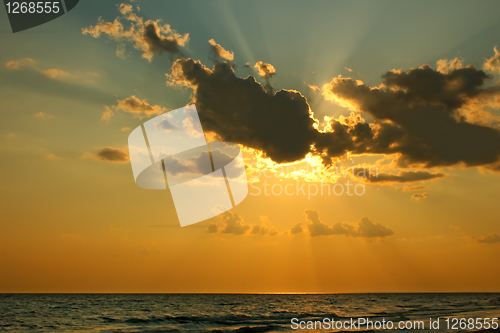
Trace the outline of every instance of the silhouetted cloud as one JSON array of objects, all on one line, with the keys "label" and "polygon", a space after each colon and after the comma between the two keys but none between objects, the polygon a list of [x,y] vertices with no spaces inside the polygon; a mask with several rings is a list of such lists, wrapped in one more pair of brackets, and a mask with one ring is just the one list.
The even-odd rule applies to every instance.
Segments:
[{"label": "silhouetted cloud", "polygon": [[295,224],[290,230],[290,234],[294,235],[303,232],[303,224],[299,222],[300,223]]},{"label": "silhouetted cloud", "polygon": [[[426,65],[405,72],[401,70],[390,71],[383,75],[382,86],[373,89],[359,81],[341,77],[337,77],[323,87],[325,97],[338,103],[369,114],[374,118],[379,130],[378,136],[384,136],[385,140],[376,144],[367,127],[364,131],[366,140],[355,149],[357,152],[392,153],[400,153],[399,166],[420,165],[425,167],[446,166],[462,163],[468,166],[473,166],[491,164],[498,160],[500,153],[500,131],[495,128],[470,123],[457,111],[471,103],[479,104],[488,102],[498,95],[500,88],[498,84],[486,87],[486,82],[490,77],[484,72],[470,65],[463,68],[458,63],[441,66],[441,72]],[[330,145],[325,145],[326,150],[329,155]]]},{"label": "silhouetted cloud", "polygon": [[477,239],[478,242],[481,243],[489,244],[500,243],[500,236],[497,234],[490,234],[488,235],[484,235]]},{"label": "silhouetted cloud", "polygon": [[219,62],[214,65],[214,69],[210,70],[198,61],[191,59],[179,59],[172,65],[172,74],[168,76],[169,83],[190,87],[194,90],[194,98],[204,130],[214,132],[224,141],[237,143],[263,151],[266,155],[278,162],[289,162],[301,159],[309,152],[314,137],[319,132],[313,127],[314,121],[310,116],[310,108],[304,96],[297,91],[281,90],[271,95],[251,76],[244,78],[237,77],[232,67],[227,62]]},{"label": "silhouetted cloud", "polygon": [[376,238],[383,238],[395,234],[392,230],[381,224],[372,222],[368,218],[364,217],[357,223],[337,223],[333,225],[327,225],[320,220],[317,212],[313,210],[305,210],[306,223],[300,222],[292,226],[290,230],[280,233],[276,227],[272,225],[267,217],[260,217],[260,224],[246,223],[243,217],[235,213],[228,211],[220,215],[220,221],[210,223],[205,230],[209,234],[253,235],[268,236],[284,235],[292,236],[305,233],[311,237],[339,235],[351,237],[371,239]]},{"label": "silhouetted cloud", "polygon": [[98,159],[111,162],[128,162],[129,160],[129,156],[126,150],[118,148],[108,147],[101,149],[97,151],[96,155]]},{"label": "silhouetted cloud", "polygon": [[[189,39],[189,34],[181,35],[171,28],[169,24],[162,24],[160,20],[146,20],[136,15],[132,5],[123,3],[118,6],[121,16],[117,17],[113,22],[106,22],[100,16],[96,25],[81,29],[83,34],[88,34],[95,38],[99,38],[103,34],[107,36],[118,43],[117,56],[121,57],[125,57],[125,43],[131,43],[134,48],[143,52],[142,57],[151,62],[154,55],[159,54],[166,53],[173,57],[178,56],[182,56],[181,47],[185,46]],[[123,21],[129,27],[124,27]]]},{"label": "silhouetted cloud", "polygon": [[224,49],[221,45],[216,43],[214,39],[209,39],[209,43],[211,46],[211,50],[213,54],[217,57],[218,57],[231,61],[234,59],[234,52],[231,52]]},{"label": "silhouetted cloud", "polygon": [[221,234],[244,235],[249,235],[272,236],[278,235],[279,233],[275,226],[272,226],[267,218],[261,217],[261,224],[255,225],[251,223],[245,223],[244,218],[238,214],[228,211],[220,215],[220,222],[211,222],[207,228],[205,232],[213,234],[217,233]]},{"label": "silhouetted cloud", "polygon": [[355,176],[364,180],[370,183],[402,183],[422,181],[434,179],[444,177],[445,175],[441,173],[432,173],[425,171],[402,171],[397,174],[380,173],[374,174],[376,173],[369,174],[369,170],[365,168],[357,168],[353,171]]},{"label": "silhouetted cloud", "polygon": [[179,59],[172,65],[172,74],[167,75],[169,84],[189,87],[194,90],[194,101],[198,108],[204,129],[218,134],[221,140],[238,143],[259,150],[276,162],[290,162],[302,159],[308,153],[320,155],[328,166],[332,160],[348,153],[361,154],[398,154],[398,166],[435,167],[463,163],[468,166],[486,165],[496,162],[500,153],[500,132],[494,128],[469,123],[456,117],[456,110],[468,102],[494,96],[498,93],[498,86],[482,87],[489,76],[471,66],[463,67],[455,60],[441,64],[441,72],[425,66],[405,72],[401,71],[392,71],[385,74],[383,85],[378,88],[371,88],[359,81],[339,77],[323,87],[324,96],[346,106],[351,106],[374,117],[375,123],[367,123],[359,114],[353,113],[348,117],[328,118],[323,131],[319,131],[314,125],[319,122],[314,117],[305,97],[297,91],[285,90],[270,93],[253,77],[239,78],[228,63],[218,61],[211,70],[194,59]]},{"label": "silhouetted cloud", "polygon": [[345,223],[338,223],[331,225],[323,223],[319,218],[318,212],[313,210],[305,210],[305,214],[307,223],[303,228],[301,224],[297,224],[292,228],[291,233],[294,234],[307,231],[311,237],[341,235],[350,237],[371,238],[381,238],[393,235],[394,233],[391,229],[379,223],[375,223],[371,221],[366,217],[363,217],[357,224]]}]

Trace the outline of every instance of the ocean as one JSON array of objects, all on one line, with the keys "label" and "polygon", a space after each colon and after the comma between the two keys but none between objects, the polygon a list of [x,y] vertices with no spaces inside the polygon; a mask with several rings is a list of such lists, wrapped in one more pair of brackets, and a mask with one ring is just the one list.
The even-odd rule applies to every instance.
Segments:
[{"label": "ocean", "polygon": [[[429,331],[471,332],[485,330],[484,318],[500,318],[500,294],[475,294],[0,294],[0,331],[22,332],[27,331],[50,332],[88,332],[92,331],[119,332],[211,332],[215,333],[232,332],[240,333],[253,332],[330,332],[347,331],[353,327],[335,327],[336,324],[364,318],[373,323],[392,322],[395,330],[400,322],[409,326],[418,321],[424,322],[425,326],[420,332]],[[389,327],[370,327],[363,325],[359,330],[374,332],[390,331]],[[457,330],[446,326],[446,317],[451,326],[455,317]],[[434,329],[430,329],[431,322],[439,317],[439,328],[434,324]],[[309,326],[316,321],[316,329],[300,329]]]}]

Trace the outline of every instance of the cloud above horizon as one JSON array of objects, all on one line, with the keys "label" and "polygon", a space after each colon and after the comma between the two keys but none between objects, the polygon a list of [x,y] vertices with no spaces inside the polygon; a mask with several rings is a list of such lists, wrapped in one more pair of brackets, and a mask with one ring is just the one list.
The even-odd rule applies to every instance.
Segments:
[{"label": "cloud above horizon", "polygon": [[134,95],[128,97],[121,100],[117,100],[117,104],[110,107],[104,104],[103,106],[105,110],[102,115],[101,120],[109,120],[114,114],[114,110],[120,110],[124,112],[132,114],[135,117],[141,119],[145,117],[150,117],[162,114],[168,110],[167,108],[159,105],[153,105],[148,103],[145,99],[141,100]]},{"label": "cloud above horizon", "polygon": [[380,173],[378,172],[375,174],[370,174],[370,172],[366,172],[367,168],[355,168],[354,173],[357,178],[365,181],[369,183],[407,183],[430,180],[445,177],[444,173],[433,173],[426,171],[401,171],[397,174]]},{"label": "cloud above horizon", "polygon": [[211,39],[208,41],[211,46],[211,51],[215,57],[217,57],[225,59],[231,62],[234,58],[234,52],[228,51],[221,46],[221,45],[216,43],[214,39]]},{"label": "cloud above horizon", "polygon": [[[398,168],[439,168],[459,165],[467,167],[483,166],[495,171],[500,169],[500,117],[493,111],[500,109],[500,83],[490,83],[492,77],[487,72],[498,72],[499,54],[495,47],[495,55],[483,63],[484,72],[471,65],[464,66],[463,59],[440,59],[435,68],[425,65],[407,70],[390,70],[384,73],[380,86],[371,87],[359,80],[338,76],[320,88],[324,98],[353,111],[350,116],[327,117],[322,121],[316,118],[306,98],[299,91],[288,89],[274,90],[268,81],[277,73],[273,65],[260,61],[254,64],[258,74],[265,82],[260,84],[253,75],[244,78],[236,75],[234,66],[227,62],[234,60],[234,53],[226,50],[213,39],[208,40],[215,57],[226,61],[216,61],[212,69],[197,60],[186,58],[179,49],[188,42],[189,34],[180,35],[167,24],[138,17],[132,4],[122,4],[117,7],[121,15],[112,22],[106,22],[100,17],[97,25],[82,29],[82,33],[98,38],[103,34],[118,42],[118,54],[123,56],[125,43],[130,43],[150,61],[156,54],[167,53],[174,60],[166,81],[169,86],[187,87],[193,90],[192,102],[196,103],[204,130],[215,135],[216,139],[237,143],[256,150],[276,163],[284,163],[300,161],[310,154],[321,158],[326,168],[348,154],[357,155],[370,154],[392,156]],[[161,107],[148,105],[133,96],[116,107],[138,116],[146,116],[160,113]],[[387,175],[368,181],[382,183],[415,181],[407,174]],[[102,119],[109,119],[114,112],[108,107]],[[423,180],[441,178],[442,174],[434,174]]]},{"label": "cloud above horizon", "polygon": [[[472,66],[463,67],[460,61],[441,61],[438,70],[426,65],[405,71],[388,71],[382,77],[384,82],[378,87],[370,87],[357,80],[338,77],[322,87],[324,97],[353,110],[349,117],[326,118],[322,131],[318,129],[319,120],[315,117],[306,99],[299,91],[282,89],[274,93],[269,91],[252,76],[244,78],[238,77],[229,63],[217,62],[211,70],[195,59],[183,58],[175,61],[172,66],[172,74],[167,74],[168,84],[193,88],[194,97],[204,129],[216,133],[221,140],[235,142],[262,151],[265,156],[278,163],[299,161],[310,153],[321,157],[327,167],[335,159],[348,154],[378,154],[391,155],[397,158],[398,167],[432,168],[461,164],[465,166],[491,166],[498,161],[500,154],[500,131],[494,127],[468,122],[469,115],[464,110],[471,105],[495,106],[495,98],[500,98],[500,86],[495,84],[489,86],[485,83],[491,77]],[[362,116],[363,112],[373,118],[373,122],[367,123]],[[475,117],[485,114],[480,112],[476,110]],[[396,183],[399,178],[392,177]]]},{"label": "cloud above horizon", "polygon": [[227,234],[236,235],[272,236],[278,235],[279,233],[276,227],[271,225],[270,221],[265,217],[261,217],[261,223],[259,224],[245,223],[244,218],[238,214],[228,211],[220,215],[220,222],[211,222],[205,231],[210,234]]},{"label": "cloud above horizon", "polygon": [[18,60],[12,60],[5,63],[4,66],[9,70],[31,70],[41,74],[48,78],[56,80],[61,80],[70,77],[70,73],[66,71],[57,68],[53,68],[43,69],[39,67],[38,63],[34,60],[30,58],[25,58]]},{"label": "cloud above horizon", "polygon": [[473,66],[461,67],[461,63],[453,62],[446,66],[441,63],[440,71],[426,65],[406,71],[396,70],[389,71],[382,76],[383,81],[380,87],[369,87],[360,81],[342,77],[335,78],[329,83],[323,86],[323,93],[326,98],[339,104],[370,115],[379,126],[386,126],[386,130],[395,133],[388,140],[390,150],[384,149],[369,149],[375,152],[389,153],[391,150],[402,155],[397,159],[400,167],[419,165],[423,167],[449,166],[459,164],[470,166],[488,165],[498,161],[500,154],[500,131],[496,128],[468,122],[467,111],[469,106],[498,106],[496,102],[500,92],[500,85],[494,84],[490,86],[486,85],[489,75]]},{"label": "cloud above horizon", "polygon": [[87,34],[95,38],[105,35],[118,43],[116,54],[121,58],[125,57],[125,43],[131,43],[135,49],[142,51],[142,57],[150,61],[156,55],[167,53],[172,59],[184,55],[179,47],[184,47],[189,40],[189,34],[182,35],[173,30],[169,24],[163,24],[161,20],[145,20],[134,13],[134,8],[132,4],[123,4],[118,5],[118,10],[121,15],[115,18],[113,22],[106,22],[100,16],[96,25],[81,29],[82,34]]},{"label": "cloud above horizon", "polygon": [[500,243],[500,236],[497,234],[491,234],[487,235],[484,235],[479,238],[476,238],[477,242],[485,244],[493,244]]},{"label": "cloud above horizon", "polygon": [[111,162],[127,162],[130,160],[128,152],[124,149],[117,148],[111,147],[104,147],[106,148],[99,149],[96,153],[95,155],[97,159],[104,161]]},{"label": "cloud above horizon", "polygon": [[357,223],[348,223],[344,222],[331,225],[325,224],[319,219],[319,215],[317,211],[308,209],[304,211],[306,223],[299,222],[284,232],[279,232],[277,228],[273,226],[267,217],[263,216],[260,217],[260,224],[245,223],[244,217],[230,211],[225,212],[219,216],[219,221],[210,223],[204,231],[209,234],[227,234],[241,236],[275,236],[279,235],[284,236],[292,236],[304,233],[310,237],[342,235],[348,237],[370,239],[381,239],[395,234],[391,229],[379,223],[374,223],[365,216]]},{"label": "cloud above horizon", "polygon": [[311,237],[343,235],[347,237],[372,238],[384,238],[393,235],[394,233],[391,229],[379,223],[374,223],[366,217],[364,217],[356,224],[343,222],[330,225],[323,223],[320,219],[317,211],[308,209],[304,211],[306,219],[306,224],[298,223],[293,226],[289,232],[293,235],[298,234],[306,231]]}]

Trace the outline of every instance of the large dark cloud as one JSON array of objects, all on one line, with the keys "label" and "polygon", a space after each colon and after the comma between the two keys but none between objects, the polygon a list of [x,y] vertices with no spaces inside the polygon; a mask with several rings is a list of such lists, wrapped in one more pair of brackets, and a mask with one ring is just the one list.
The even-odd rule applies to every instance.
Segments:
[{"label": "large dark cloud", "polygon": [[[400,167],[412,164],[421,164],[426,167],[447,166],[462,163],[468,166],[473,166],[491,164],[498,160],[500,153],[500,130],[490,127],[473,124],[460,117],[457,111],[469,102],[486,100],[498,94],[500,86],[485,86],[488,75],[472,66],[450,70],[446,74],[425,66],[407,71],[391,71],[382,76],[384,84],[379,88],[373,88],[349,78],[336,78],[324,88],[326,97],[354,104],[362,111],[371,115],[382,127],[378,136],[387,136],[384,145],[376,144],[370,138],[364,147],[357,147],[379,153],[401,152]],[[327,144],[326,149],[331,149]]]},{"label": "large dark cloud", "polygon": [[281,90],[273,94],[268,93],[261,84],[256,81],[254,77],[241,78],[236,76],[230,64],[223,62],[216,63],[212,71],[199,62],[191,59],[180,59],[174,62],[171,81],[194,88],[196,104],[204,130],[216,132],[224,141],[233,142],[261,150],[276,162],[289,162],[302,159],[310,151],[310,147],[314,142],[314,137],[319,134],[313,127],[314,120],[310,117],[309,106],[305,97],[297,91]]},{"label": "large dark cloud", "polygon": [[348,153],[361,154],[400,154],[399,166],[407,167],[412,165],[426,167],[448,166],[462,163],[468,166],[488,165],[497,161],[500,154],[500,131],[492,127],[472,124],[457,115],[457,110],[471,101],[480,101],[495,96],[499,89],[497,85],[486,87],[487,74],[471,66],[464,68],[447,68],[447,72],[437,71],[426,65],[409,71],[390,71],[383,75],[383,85],[376,89],[349,78],[336,78],[324,87],[326,97],[343,102],[347,102],[373,117],[374,123],[366,123],[358,114],[329,120],[324,131],[319,131],[313,126],[316,120],[311,116],[309,104],[303,95],[294,90],[280,90],[274,93],[267,90],[251,76],[244,78],[237,77],[229,63],[217,62],[212,70],[192,59],[179,59],[173,65],[169,83],[191,87],[204,129],[218,134],[223,140],[237,143],[260,150],[276,162],[289,162],[301,159],[309,152],[323,156],[324,164],[330,164],[332,159]]}]

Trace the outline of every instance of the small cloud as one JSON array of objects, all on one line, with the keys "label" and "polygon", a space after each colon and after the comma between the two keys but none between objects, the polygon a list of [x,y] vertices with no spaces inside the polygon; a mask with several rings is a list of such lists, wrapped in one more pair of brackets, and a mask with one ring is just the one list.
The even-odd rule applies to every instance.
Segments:
[{"label": "small cloud", "polygon": [[56,68],[43,69],[39,67],[36,61],[30,58],[22,58],[24,59],[8,61],[4,64],[7,69],[12,70],[29,70],[34,71],[43,75],[51,79],[58,80],[68,77],[70,77],[70,73],[66,71]]},{"label": "small cloud", "polygon": [[276,74],[276,70],[273,65],[269,64],[270,63],[265,63],[261,61],[258,61],[254,66],[258,71],[258,73],[261,77],[266,78],[270,78]]},{"label": "small cloud", "polygon": [[477,242],[487,244],[491,244],[500,243],[500,236],[497,234],[490,234],[488,235],[484,235],[477,239]]},{"label": "small cloud", "polygon": [[57,68],[53,68],[51,69],[41,70],[40,72],[49,78],[54,79],[61,79],[70,75],[70,73]]},{"label": "small cloud", "polygon": [[106,120],[106,121],[110,119],[114,114],[114,113],[107,105],[103,105],[103,106],[105,110],[102,115],[101,118],[101,120]]},{"label": "small cloud", "polygon": [[125,127],[121,128],[121,131],[128,131],[132,128],[128,127]]},{"label": "small cloud", "polygon": [[290,234],[295,235],[303,232],[303,224],[299,222],[300,223],[295,224],[290,230]]},{"label": "small cloud", "polygon": [[[349,237],[370,238],[382,238],[393,235],[394,233],[391,229],[379,223],[374,223],[366,217],[363,217],[357,224],[345,223],[337,223],[333,225],[329,225],[322,222],[319,218],[318,212],[313,210],[305,210],[306,219],[307,223],[304,232],[306,229],[311,237],[341,235]],[[298,226],[295,231],[300,233]]]},{"label": "small cloud", "polygon": [[185,130],[188,134],[191,137],[198,138],[202,136],[203,134],[202,128],[199,125],[199,123],[195,124],[193,123],[192,118],[185,118],[182,122],[183,125]]},{"label": "small cloud", "polygon": [[50,159],[55,159],[56,157],[54,154],[50,153],[51,154],[47,154],[46,153],[45,158]]},{"label": "small cloud", "polygon": [[421,192],[423,193],[415,193],[410,197],[417,200],[423,199],[427,199],[428,195],[426,192]]},{"label": "small cloud", "polygon": [[117,105],[113,107],[116,110],[121,110],[125,112],[133,114],[135,117],[140,119],[146,117],[150,117],[155,115],[159,115],[167,111],[167,108],[157,105],[152,105],[148,103],[145,99],[141,100],[134,95],[133,95],[122,100],[117,100]]},{"label": "small cloud", "polygon": [[97,151],[96,155],[97,159],[110,162],[128,162],[129,160],[129,156],[126,150],[118,148],[108,147],[101,149]]},{"label": "small cloud", "polygon": [[491,72],[496,72],[500,73],[500,53],[495,45],[494,50],[495,54],[493,57],[486,60],[483,66],[484,69]]},{"label": "small cloud", "polygon": [[13,133],[8,133],[5,137],[8,139],[13,139],[17,137],[17,134]]},{"label": "small cloud", "polygon": [[261,223],[255,225],[251,223],[245,223],[244,218],[238,214],[228,211],[220,215],[220,222],[211,222],[205,231],[211,234],[222,234],[243,235],[266,236],[274,236],[279,234],[279,233],[276,227],[272,225],[267,217],[260,217]]},{"label": "small cloud", "polygon": [[165,119],[160,122],[155,124],[156,129],[161,129],[167,131],[178,130],[178,128],[174,125],[170,123],[167,119]]},{"label": "small cloud", "polygon": [[449,61],[446,59],[441,59],[437,61],[437,71],[444,74],[448,74],[455,70],[460,69],[464,67],[462,60],[458,58],[455,58]]},{"label": "small cloud", "polygon": [[[182,35],[173,30],[169,24],[163,24],[161,20],[145,20],[133,12],[133,5],[121,3],[117,8],[121,15],[117,17],[111,22],[106,22],[100,17],[96,25],[81,29],[82,34],[98,38],[102,35],[105,35],[118,43],[116,55],[121,58],[125,58],[125,44],[130,43],[136,49],[143,52],[141,56],[149,61],[156,55],[166,53],[173,57],[182,55],[180,48],[186,45],[189,40],[189,34]],[[128,29],[123,26],[128,24]]]},{"label": "small cloud", "polygon": [[377,172],[375,175],[371,174],[367,174],[366,168],[357,168],[353,170],[355,175],[358,179],[362,179],[369,183],[402,183],[422,181],[445,177],[445,175],[441,173],[432,173],[425,171],[403,171],[397,174],[379,173]]},{"label": "small cloud", "polygon": [[345,67],[346,70],[350,72],[354,71],[350,68],[348,67],[347,67]]},{"label": "small cloud", "polygon": [[321,89],[316,85],[314,85],[308,84],[308,87],[315,92],[319,91]]},{"label": "small cloud", "polygon": [[210,39],[208,42],[210,43],[212,53],[217,57],[223,58],[229,60],[227,61],[232,61],[234,58],[234,52],[231,52],[224,49],[221,45],[216,43],[214,39]]},{"label": "small cloud", "polygon": [[53,115],[50,115],[43,112],[39,112],[35,114],[34,117],[40,119],[50,119],[54,117]]},{"label": "small cloud", "polygon": [[14,70],[19,70],[29,68],[35,68],[36,63],[37,62],[30,58],[22,58],[24,59],[8,61],[4,64],[7,69]]},{"label": "small cloud", "polygon": [[279,234],[279,233],[276,227],[271,225],[271,223],[267,217],[263,216],[260,217],[261,224],[259,225],[255,225],[251,228],[251,232],[249,232],[253,235],[270,236],[274,236]]}]

